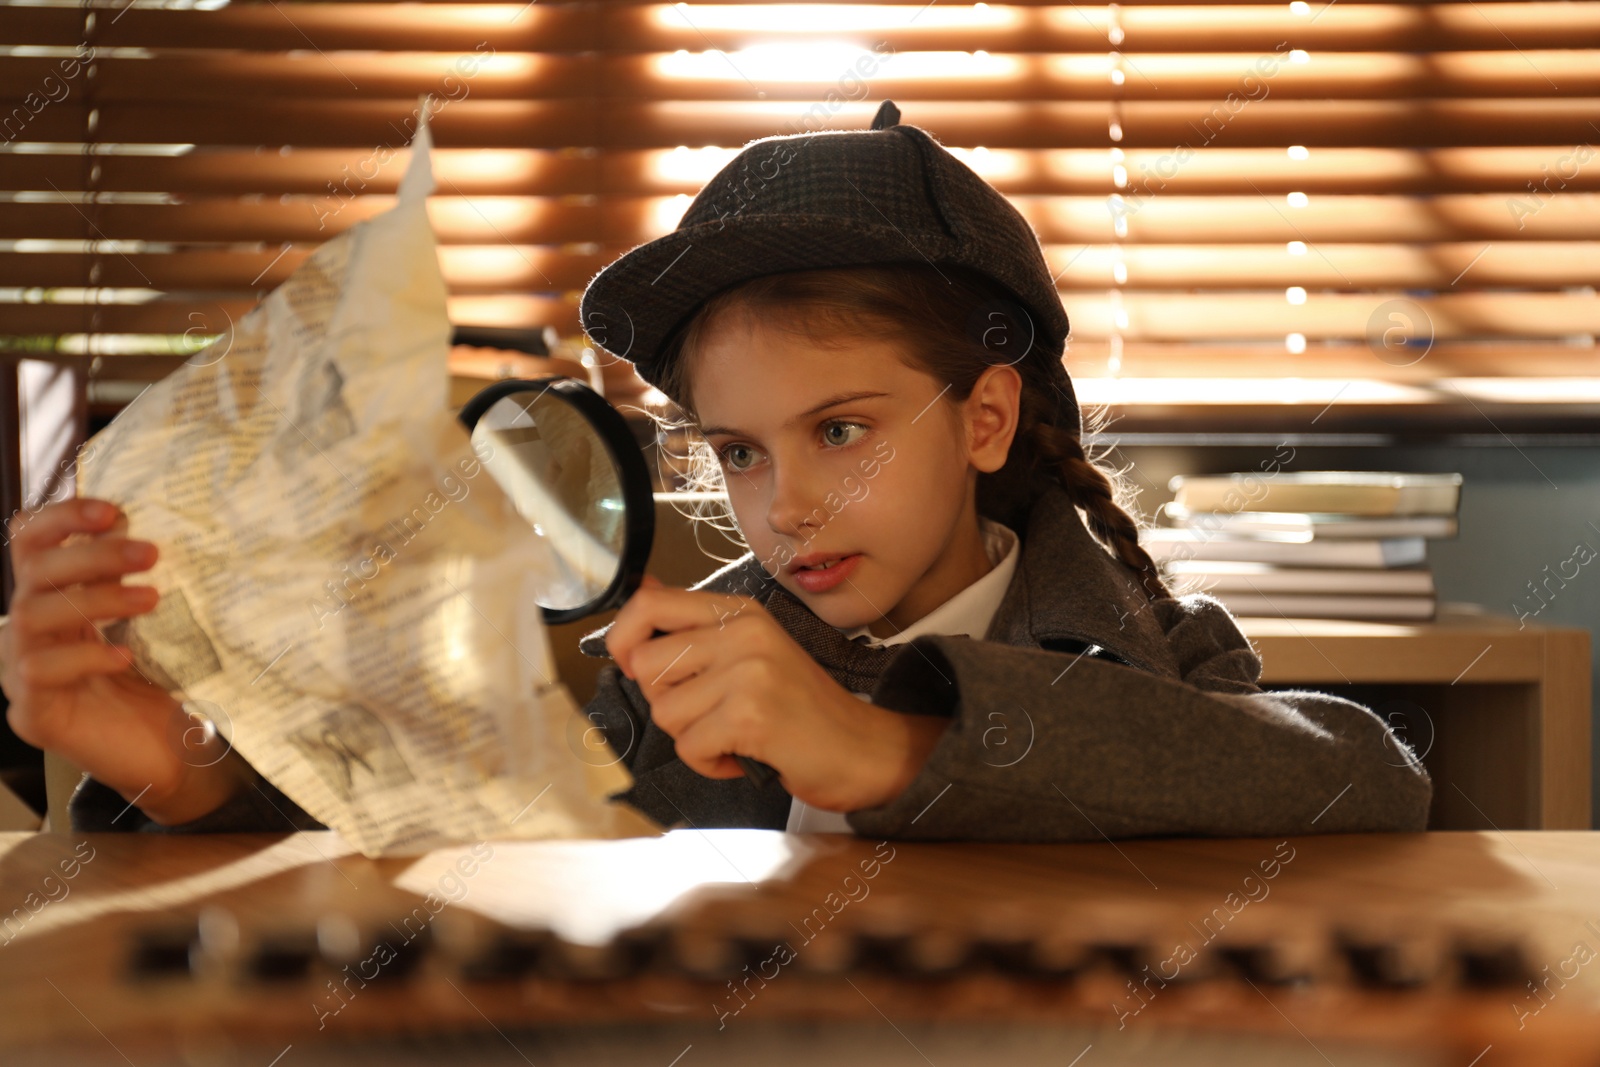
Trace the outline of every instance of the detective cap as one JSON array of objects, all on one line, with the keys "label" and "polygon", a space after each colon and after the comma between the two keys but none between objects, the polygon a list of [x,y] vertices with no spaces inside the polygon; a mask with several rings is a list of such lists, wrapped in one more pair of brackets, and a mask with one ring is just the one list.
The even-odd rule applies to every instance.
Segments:
[{"label": "detective cap", "polygon": [[663,343],[709,298],[725,288],[765,274],[818,268],[899,263],[964,266],[985,275],[1017,298],[1012,317],[1029,336],[1010,342],[1008,362],[1041,361],[1058,400],[1054,424],[1081,434],[1080,408],[1061,359],[1070,326],[1034,230],[1006,198],[919,127],[902,124],[897,107],[885,99],[868,131],[822,131],[770,136],[750,142],[700,190],[672,232],[626,252],[593,276],[580,301],[580,323],[591,341],[614,356],[633,362],[644,381],[660,385]]}]

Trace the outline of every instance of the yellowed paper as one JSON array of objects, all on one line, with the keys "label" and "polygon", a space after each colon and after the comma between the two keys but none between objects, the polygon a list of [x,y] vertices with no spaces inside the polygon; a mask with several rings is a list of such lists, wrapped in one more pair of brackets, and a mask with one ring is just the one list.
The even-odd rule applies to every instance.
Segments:
[{"label": "yellowed paper", "polygon": [[433,186],[427,129],[421,129],[395,208],[329,241],[224,337],[138,398],[84,449],[78,493],[113,500],[128,512],[130,535],[158,543],[162,557],[147,577],[163,594],[157,609],[109,635],[134,648],[137,668],[212,719],[243,757],[301,806],[370,855],[488,837],[623,836],[649,831],[650,823],[603,798],[632,784],[625,767],[573,749],[588,725],[555,675],[554,661],[534,594],[534,576],[549,573],[554,561],[484,468],[486,442],[475,451],[447,406],[447,296],[423,202]]}]

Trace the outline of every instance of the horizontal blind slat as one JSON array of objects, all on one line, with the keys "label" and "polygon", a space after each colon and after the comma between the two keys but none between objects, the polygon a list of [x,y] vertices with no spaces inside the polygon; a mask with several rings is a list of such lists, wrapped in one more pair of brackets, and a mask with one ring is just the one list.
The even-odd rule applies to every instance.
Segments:
[{"label": "horizontal blind slat", "polygon": [[[1192,342],[1214,339],[1280,339],[1294,331],[1309,337],[1364,340],[1372,328],[1373,313],[1385,297],[1377,294],[1311,294],[1304,305],[1291,306],[1280,296],[1257,294],[1137,292],[1123,294],[1120,303],[1129,323],[1115,332],[1130,340]],[[1424,310],[1434,339],[1504,338],[1509,340],[1548,339],[1600,333],[1600,300],[1592,295],[1520,293],[1443,293],[1416,300],[1397,292],[1388,297],[1409,299]],[[138,305],[17,304],[6,307],[6,319],[16,333],[85,332],[91,320],[103,332],[148,332],[181,334],[200,325],[238,321],[255,303],[249,297],[220,296],[173,297]],[[554,324],[565,334],[577,330],[576,302],[567,298],[516,293],[450,296],[449,305],[452,322],[521,327]],[[1112,306],[1102,298],[1066,299],[1074,339],[1101,340],[1113,334]]]},{"label": "horizontal blind slat", "polygon": [[[1469,239],[1496,240],[1600,240],[1600,197],[1590,192],[1511,200],[1500,194],[1437,196],[1424,201],[1401,197],[1317,196],[1301,208],[1264,196],[1224,197],[1153,196],[1143,201],[1126,200],[1118,210],[1127,224],[1127,243],[1178,243],[1255,244],[1267,242],[1434,242]],[[99,204],[88,210],[71,203],[0,204],[0,233],[24,239],[100,239],[193,242],[316,242],[392,206],[392,198],[369,196],[344,201],[331,198],[291,198],[287,201],[241,202],[216,197],[175,205]],[[631,247],[663,233],[659,199],[614,197],[588,204],[536,198],[433,197],[428,210],[441,243],[558,244],[584,242]],[[1016,197],[1014,202],[1045,243],[1084,245],[1109,241],[1114,217],[1105,197]]]},{"label": "horizontal blind slat", "polygon": [[[1177,145],[1247,147],[1275,146],[1428,147],[1589,143],[1600,98],[1549,100],[1263,101],[1197,107],[1193,102],[1134,101],[1121,105],[1122,147],[1170,150]],[[447,104],[429,121],[439,147],[530,148],[670,148],[679,145],[740,145],[761,136],[809,129],[804,112],[785,103],[728,103],[714,108],[688,103],[629,104],[558,101],[465,101]],[[415,101],[308,103],[255,103],[233,106],[128,104],[101,110],[98,140],[120,143],[185,143],[240,146],[387,147],[395,151],[407,144],[419,118]],[[1106,144],[1109,109],[1104,103],[1031,102],[1002,105],[940,101],[921,104],[916,122],[957,144],[982,144],[991,148],[1052,148]],[[26,128],[28,141],[75,141],[82,137],[88,107],[67,102],[43,109]],[[828,128],[867,128],[876,105],[848,104],[829,117]],[[0,101],[0,117],[20,105]]]},{"label": "horizontal blind slat", "polygon": [[[989,150],[979,166],[987,181],[1009,196],[1108,194],[1212,195],[1270,193],[1430,194],[1452,192],[1527,192],[1530,182],[1552,176],[1562,192],[1600,191],[1600,167],[1587,165],[1600,150],[1586,145],[1419,149],[1323,148],[1305,160],[1289,158],[1283,148],[1238,149],[1201,147],[1180,161],[1172,150],[1124,149],[1122,160],[1129,179],[1124,187],[1116,186],[1112,156],[1107,148]],[[242,194],[336,196],[395,193],[409,155],[404,150],[204,148],[173,157],[101,156],[97,180],[89,182],[89,162],[80,154],[14,155],[6,159],[0,180],[13,189],[41,191],[168,192],[178,196]],[[603,150],[591,153],[541,149],[439,149],[433,156],[441,188],[460,195],[602,196],[694,195],[712,169],[678,163],[672,150]],[[958,152],[973,147],[944,142]]]},{"label": "horizontal blind slat", "polygon": [[[431,49],[470,52],[481,44],[496,50],[559,53],[736,50],[756,34],[748,28],[726,28],[706,17],[687,22],[668,17],[669,5],[579,4],[477,5],[281,3],[258,0],[207,10],[129,8],[99,22],[96,39],[101,46],[164,48],[235,48],[276,53],[304,49],[406,51]],[[1320,5],[1314,16],[1293,14],[1287,5],[1188,5],[1119,7],[1116,18],[1125,52],[1277,51],[1284,47],[1310,50],[1411,52],[1592,47],[1600,40],[1600,12],[1591,3],[1517,3],[1355,4]],[[889,38],[897,50],[950,48],[1094,53],[1107,51],[1111,15],[1106,5],[1055,4],[1024,7],[991,4],[992,19],[977,24],[919,25],[914,19],[842,33],[812,21],[815,35],[866,43]],[[0,38],[21,44],[71,46],[79,42],[83,16],[72,8],[0,8]],[[804,21],[784,35],[804,41],[808,25]]]},{"label": "horizontal blind slat", "polygon": [[[1465,291],[1489,288],[1561,289],[1579,285],[1600,286],[1600,241],[1525,241],[1521,242],[1445,242],[1413,245],[1321,243],[1315,252],[1292,253],[1283,245],[1044,246],[1060,291],[1278,289],[1292,283],[1305,288],[1450,289]],[[106,287],[149,287],[165,291],[208,288],[267,291],[285,279],[314,246],[252,251],[189,248],[167,253],[100,254],[0,252],[0,287],[72,287],[89,285],[91,263],[98,264],[93,284]],[[529,290],[576,291],[626,248],[620,245],[586,252],[540,245],[442,245],[439,258],[446,283],[457,293]],[[1123,264],[1123,281],[1117,281],[1117,263]]]},{"label": "horizontal blind slat", "polygon": [[[872,92],[913,106],[940,101],[1220,100],[1232,93],[1248,99],[1362,99],[1548,97],[1600,94],[1600,65],[1580,50],[1524,50],[1516,52],[1355,53],[1319,55],[1314,63],[1296,64],[1275,59],[1263,70],[1259,57],[1243,53],[1206,56],[1124,53],[1119,64],[1103,51],[1081,55],[993,53],[986,62],[1006,73],[989,77],[900,75],[889,61],[871,77]],[[489,57],[451,53],[332,53],[295,55],[208,50],[155,50],[140,58],[103,57],[97,60],[96,103],[249,102],[263,97],[341,101],[377,98],[410,99],[427,92],[448,100],[588,99],[600,85],[608,101],[748,101],[751,85],[738,77],[674,77],[661,71],[662,56],[573,57],[501,52]],[[0,98],[20,100],[32,91],[59,98],[74,88],[57,59],[22,57],[0,64]],[[766,99],[811,103],[820,95],[816,81],[763,81]],[[966,53],[906,53],[895,56],[895,63],[941,62],[948,68]],[[1109,74],[1120,65],[1126,81],[1114,84]]]},{"label": "horizontal blind slat", "polygon": [[[1219,378],[1326,380],[1340,381],[1370,378],[1378,368],[1386,380],[1426,385],[1439,378],[1583,378],[1592,375],[1596,351],[1568,344],[1547,342],[1459,342],[1442,340],[1429,347],[1425,359],[1403,365],[1398,362],[1375,367],[1374,351],[1362,344],[1309,341],[1303,353],[1286,353],[1280,343],[1210,342],[1193,343],[1130,341],[1119,346],[1117,374],[1125,378],[1150,379],[1193,377],[1198,371]],[[97,379],[154,381],[182,365],[186,356],[109,355],[94,369]],[[1104,341],[1081,339],[1069,345],[1066,360],[1070,373],[1079,378],[1108,376],[1111,347]]]}]

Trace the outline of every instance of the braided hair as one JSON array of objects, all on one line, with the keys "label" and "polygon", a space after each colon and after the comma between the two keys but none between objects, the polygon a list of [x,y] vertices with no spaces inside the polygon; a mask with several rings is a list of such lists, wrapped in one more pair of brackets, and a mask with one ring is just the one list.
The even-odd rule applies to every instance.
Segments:
[{"label": "braided hair", "polygon": [[[682,412],[683,419],[656,418],[669,437],[696,426],[690,378],[695,350],[710,322],[735,309],[758,313],[764,325],[799,332],[820,346],[845,346],[852,337],[885,332],[901,341],[909,365],[949,385],[947,396],[952,408],[963,404],[988,366],[1012,364],[1022,377],[1018,428],[1002,469],[978,475],[976,506],[980,514],[1021,532],[1034,499],[1050,488],[1061,488],[1083,515],[1088,529],[1130,571],[1150,600],[1172,597],[1156,563],[1139,541],[1139,524],[1130,512],[1133,495],[1120,470],[1104,465],[1086,452],[1077,430],[1055,424],[1058,397],[1042,359],[1060,358],[1033,341],[1032,323],[1010,293],[986,276],[964,268],[911,262],[775,273],[751,279],[715,294],[669,336],[663,349],[660,391]],[[720,468],[707,445],[690,437],[680,473],[684,489],[723,490]],[[1084,412],[1085,429],[1092,435],[1104,427],[1104,410]],[[716,520],[702,511],[692,518]]]}]

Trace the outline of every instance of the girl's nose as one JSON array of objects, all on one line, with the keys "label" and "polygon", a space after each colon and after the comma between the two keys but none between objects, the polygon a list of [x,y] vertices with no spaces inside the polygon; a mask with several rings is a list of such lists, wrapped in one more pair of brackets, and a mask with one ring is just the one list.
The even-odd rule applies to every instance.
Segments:
[{"label": "girl's nose", "polygon": [[827,515],[826,510],[819,508],[811,474],[790,464],[781,468],[773,461],[774,475],[772,479],[768,511],[768,527],[774,532],[788,537],[809,539],[808,533],[813,535]]}]

